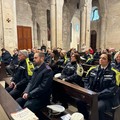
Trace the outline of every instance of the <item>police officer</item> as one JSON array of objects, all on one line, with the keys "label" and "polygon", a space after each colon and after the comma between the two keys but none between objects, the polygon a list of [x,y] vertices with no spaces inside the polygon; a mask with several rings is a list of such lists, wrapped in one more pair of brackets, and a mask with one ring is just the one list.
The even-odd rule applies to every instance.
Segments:
[{"label": "police officer", "polygon": [[24,92],[23,91],[23,96],[17,99],[17,101],[23,108],[27,107],[28,108],[35,113],[43,107],[47,105],[48,103],[49,105],[51,92],[53,76],[53,72],[50,67],[46,64],[45,64],[44,60],[45,56],[44,53],[40,52],[41,53],[36,53],[34,54],[34,58],[35,66],[36,66],[33,72],[33,75]]},{"label": "police officer", "polygon": [[[117,105],[117,100],[113,99],[116,97],[116,93],[118,88],[119,82],[119,75],[118,71],[112,68],[110,62],[111,62],[111,58],[110,54],[106,53],[102,53],[99,60],[99,65],[95,67],[91,67],[87,74],[87,75],[84,81],[85,81],[85,88],[89,89],[98,93],[98,104],[99,120],[105,120],[104,113],[105,111],[110,110],[115,105]],[[88,113],[86,109],[86,105],[80,101],[78,103],[78,110],[84,114],[85,118],[88,118]],[[82,111],[81,109],[82,107]]]},{"label": "police officer", "polygon": [[75,83],[81,86],[82,86],[82,82],[83,68],[80,64],[80,57],[78,53],[75,53],[71,55],[71,61],[68,63],[67,64],[63,70],[62,71],[60,79],[61,79],[68,82]]},{"label": "police officer", "polygon": [[15,73],[13,77],[12,76],[12,80],[10,84],[6,89],[14,99],[17,99],[22,93],[26,87],[33,73],[32,71],[34,67],[33,65],[28,58],[28,54],[27,50],[20,50],[18,54],[19,65],[18,66],[15,71]]}]

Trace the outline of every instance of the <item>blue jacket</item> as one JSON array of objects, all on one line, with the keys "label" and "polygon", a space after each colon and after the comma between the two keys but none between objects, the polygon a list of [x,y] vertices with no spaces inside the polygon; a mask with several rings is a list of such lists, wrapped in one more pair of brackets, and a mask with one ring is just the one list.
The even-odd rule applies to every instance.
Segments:
[{"label": "blue jacket", "polygon": [[117,80],[118,81],[117,79],[120,79],[116,77],[117,75],[117,74],[114,69],[111,68],[111,65],[107,65],[109,66],[104,70],[100,69],[100,66],[92,67],[90,68],[86,77],[84,80],[85,84],[85,87],[89,89],[98,93],[98,98],[101,99],[106,99],[112,97],[116,94],[116,90],[118,87],[116,84]]},{"label": "blue jacket", "polygon": [[11,61],[11,54],[7,51],[4,52],[6,53],[2,53],[1,58],[2,58],[2,62],[6,65],[9,65]]}]

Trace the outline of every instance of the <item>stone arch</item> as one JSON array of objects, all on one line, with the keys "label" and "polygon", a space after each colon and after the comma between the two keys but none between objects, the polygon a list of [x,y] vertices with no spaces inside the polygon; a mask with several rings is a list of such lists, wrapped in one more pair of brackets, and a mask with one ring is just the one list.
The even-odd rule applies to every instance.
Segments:
[{"label": "stone arch", "polygon": [[72,26],[71,30],[72,28],[71,34],[70,38],[71,36],[70,40],[71,38],[70,44],[70,48],[76,48],[76,50],[78,50],[78,46],[80,38],[80,13],[79,9],[77,10],[76,10],[75,14],[73,16],[71,22]]},{"label": "stone arch", "polygon": [[90,39],[91,37],[90,42],[90,46],[95,52],[96,48],[97,36],[97,32],[94,30],[92,30],[91,32],[91,36]]},{"label": "stone arch", "polygon": [[[34,42],[36,43],[34,43],[36,47],[38,47],[42,46],[43,42],[47,47],[48,38],[48,34],[47,23],[47,10],[50,10],[50,0],[43,0],[45,1],[39,0],[28,0],[31,6],[32,12],[33,26],[34,26],[33,30],[34,28]],[[39,32],[39,38],[38,36],[37,29],[38,25],[40,26],[39,29],[40,29]]]},{"label": "stone arch", "polygon": [[71,37],[70,39],[71,35],[70,37],[70,31],[71,21],[78,7],[79,1],[80,0],[73,0],[75,1],[70,0],[66,0],[64,1],[63,10],[63,49],[64,49],[68,50],[70,47],[70,41]]}]

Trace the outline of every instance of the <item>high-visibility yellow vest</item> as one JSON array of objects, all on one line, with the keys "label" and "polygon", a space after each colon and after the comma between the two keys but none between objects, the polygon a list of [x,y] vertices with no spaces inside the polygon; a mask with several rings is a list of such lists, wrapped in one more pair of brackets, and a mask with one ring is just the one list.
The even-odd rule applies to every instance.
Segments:
[{"label": "high-visibility yellow vest", "polygon": [[116,74],[116,85],[120,86],[120,72],[113,68],[112,69]]},{"label": "high-visibility yellow vest", "polygon": [[30,62],[29,58],[26,58],[27,67],[27,71],[29,76],[32,76],[33,72],[34,66],[32,62]]}]

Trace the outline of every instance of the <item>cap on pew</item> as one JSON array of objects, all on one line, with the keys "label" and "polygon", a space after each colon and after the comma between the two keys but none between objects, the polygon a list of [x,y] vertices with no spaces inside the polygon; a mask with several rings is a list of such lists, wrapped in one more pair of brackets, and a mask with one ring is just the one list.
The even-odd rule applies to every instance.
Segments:
[{"label": "cap on pew", "polygon": [[70,120],[84,120],[84,118],[83,114],[76,112],[74,113],[73,113]]}]

